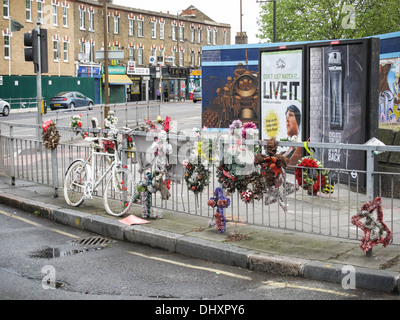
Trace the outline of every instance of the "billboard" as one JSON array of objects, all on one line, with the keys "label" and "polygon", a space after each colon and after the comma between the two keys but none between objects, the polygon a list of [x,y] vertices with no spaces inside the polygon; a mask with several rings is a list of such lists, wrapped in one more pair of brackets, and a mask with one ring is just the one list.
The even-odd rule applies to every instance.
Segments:
[{"label": "billboard", "polygon": [[[308,92],[309,98],[309,130],[308,134],[312,142],[319,142],[343,144],[364,144],[370,137],[376,126],[371,121],[375,108],[373,97],[378,90],[371,85],[377,81],[370,82],[371,74],[377,75],[379,70],[374,70],[376,64],[373,60],[372,48],[369,39],[364,40],[338,41],[312,44],[308,45],[309,64],[308,68],[309,76],[309,88]],[[358,175],[358,170],[365,170],[365,154],[361,151],[338,149],[321,149],[316,152],[315,156],[321,160],[325,168],[340,168],[351,172],[350,177],[342,177],[347,180],[349,178],[351,183],[360,183],[363,179]]]},{"label": "billboard", "polygon": [[250,49],[227,50],[219,49],[208,50],[203,52],[202,73],[202,126],[209,128],[228,128],[232,121],[238,119],[244,122],[254,122],[258,127],[260,116],[259,93],[258,50],[258,48]]},{"label": "billboard", "polygon": [[[283,47],[282,49],[276,48],[260,50],[260,76],[261,98],[261,139],[269,139],[274,137],[278,140],[302,141],[304,122],[304,106],[304,51],[303,47],[291,48]],[[289,159],[289,165],[296,165],[302,156],[302,152],[301,148],[288,148],[281,151]]]}]

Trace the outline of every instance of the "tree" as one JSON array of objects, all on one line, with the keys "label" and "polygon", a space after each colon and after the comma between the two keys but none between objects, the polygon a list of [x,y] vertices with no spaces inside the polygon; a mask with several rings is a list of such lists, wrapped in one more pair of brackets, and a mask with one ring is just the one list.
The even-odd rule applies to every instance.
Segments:
[{"label": "tree", "polygon": [[[309,0],[276,0],[276,33],[278,42],[283,42],[343,39],[348,39],[366,37],[391,32],[400,31],[400,11],[399,0]],[[256,36],[261,40],[266,40],[270,43],[273,38],[273,2],[265,2],[260,4],[261,9],[260,16],[257,21],[260,33]]]}]

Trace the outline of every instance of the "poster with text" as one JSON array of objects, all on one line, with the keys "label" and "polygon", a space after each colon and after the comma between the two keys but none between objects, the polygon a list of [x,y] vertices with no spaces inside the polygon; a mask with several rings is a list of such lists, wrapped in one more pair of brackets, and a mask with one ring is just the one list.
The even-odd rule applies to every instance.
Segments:
[{"label": "poster with text", "polygon": [[[343,44],[343,45],[311,47],[309,52],[310,60],[310,124],[310,132],[311,142],[324,142],[338,144],[364,144],[366,140],[365,128],[367,121],[367,89],[368,81],[366,47],[363,43]],[[334,168],[343,169],[342,179],[350,178],[351,183],[362,181],[357,172],[365,168],[365,164],[363,152],[336,148],[318,150],[314,155],[318,160],[322,161],[325,168]],[[332,171],[333,177],[337,176],[337,171]]]},{"label": "poster with text", "polygon": [[[279,140],[301,141],[302,133],[302,128],[303,108],[302,104],[303,78],[303,49],[296,49],[294,50],[264,51],[260,53],[261,102],[262,139],[270,139],[274,137]],[[279,148],[279,152],[288,158],[290,165],[296,165],[302,156],[302,152],[301,148]]]}]

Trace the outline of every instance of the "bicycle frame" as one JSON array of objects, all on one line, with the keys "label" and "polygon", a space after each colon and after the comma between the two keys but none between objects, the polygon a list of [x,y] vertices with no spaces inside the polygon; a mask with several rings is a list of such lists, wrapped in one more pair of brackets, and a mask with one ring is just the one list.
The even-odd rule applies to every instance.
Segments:
[{"label": "bicycle frame", "polygon": [[[95,148],[95,146],[91,146],[92,151],[87,159],[83,160],[85,167],[87,167],[88,176],[88,180],[85,185],[85,190],[84,195],[85,199],[91,199],[93,193],[110,171],[114,174],[115,168],[122,165],[121,161],[119,157],[118,150],[115,150],[114,154],[103,152],[99,152],[93,151]],[[97,165],[97,156],[113,157],[114,159],[103,174],[96,181],[96,176],[95,172]],[[113,185],[115,189],[115,184],[113,181]],[[106,140],[104,139],[98,139],[101,140]]]}]

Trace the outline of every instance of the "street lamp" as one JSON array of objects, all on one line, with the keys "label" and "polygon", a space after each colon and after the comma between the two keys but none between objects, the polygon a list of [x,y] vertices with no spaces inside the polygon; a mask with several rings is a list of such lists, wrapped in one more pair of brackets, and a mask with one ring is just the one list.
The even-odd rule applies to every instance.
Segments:
[{"label": "street lamp", "polygon": [[107,18],[108,20],[107,11],[108,11],[107,4],[111,0],[104,0],[103,5],[103,12],[104,44],[104,66],[105,80],[104,95],[105,101],[104,114],[104,118],[107,118],[110,109],[109,102],[109,82],[108,63],[108,41],[107,34],[108,30],[107,29],[108,24]]},{"label": "street lamp", "polygon": [[276,0],[262,1],[257,0],[256,3],[273,2],[273,41],[275,44],[276,40]]}]

